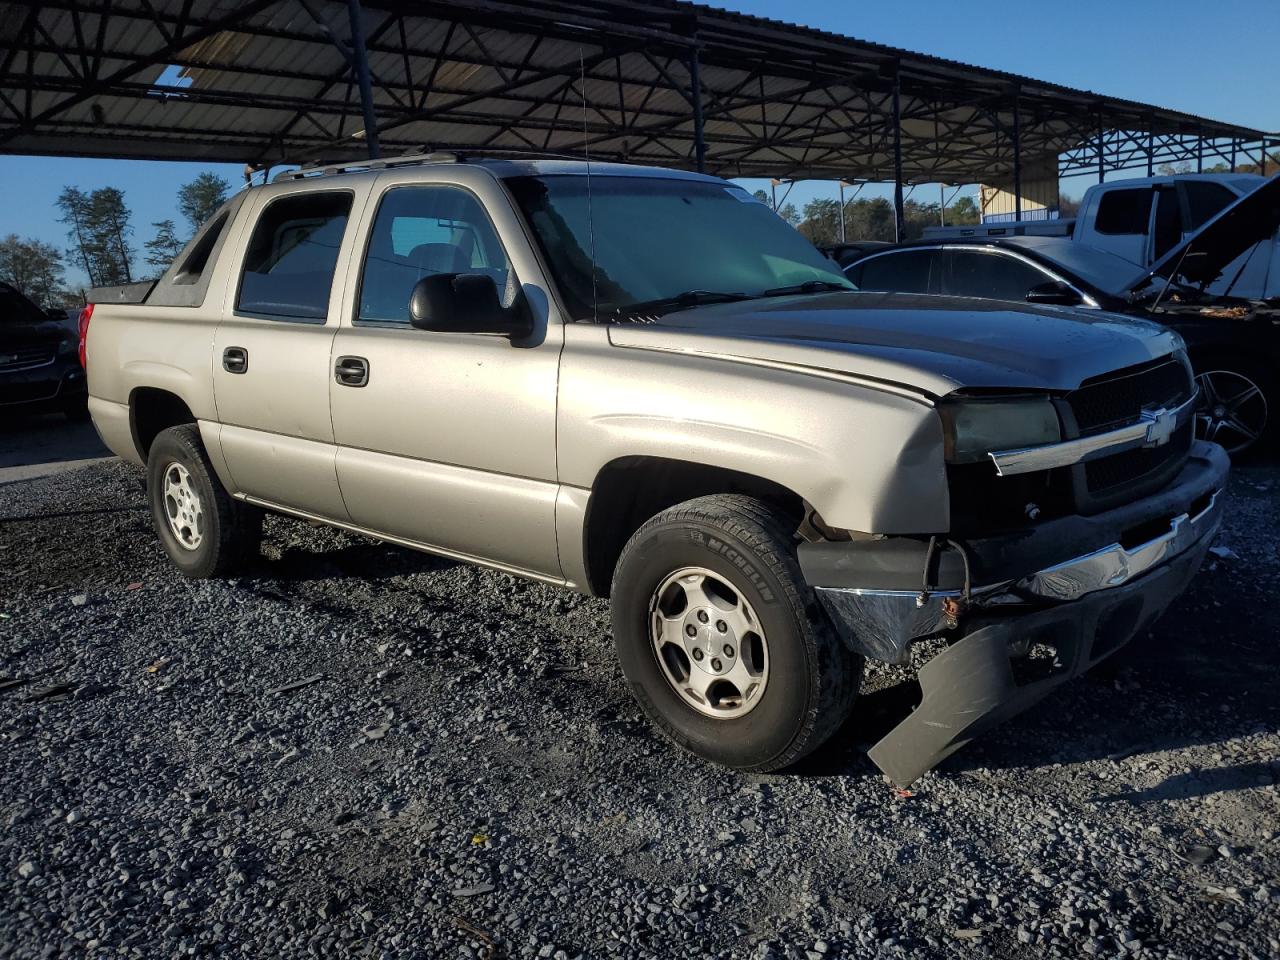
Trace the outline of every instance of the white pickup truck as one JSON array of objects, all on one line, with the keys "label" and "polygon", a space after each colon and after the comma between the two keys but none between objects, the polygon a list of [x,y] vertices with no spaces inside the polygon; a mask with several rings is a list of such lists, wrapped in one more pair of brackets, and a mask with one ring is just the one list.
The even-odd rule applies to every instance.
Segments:
[{"label": "white pickup truck", "polygon": [[1119,180],[1090,187],[1082,199],[1077,218],[991,222],[978,225],[925,228],[924,238],[931,240],[963,237],[1068,236],[1075,241],[1112,253],[1141,266],[1150,266],[1222,210],[1265,182],[1262,175],[1236,173],[1228,174],[1181,174]]}]

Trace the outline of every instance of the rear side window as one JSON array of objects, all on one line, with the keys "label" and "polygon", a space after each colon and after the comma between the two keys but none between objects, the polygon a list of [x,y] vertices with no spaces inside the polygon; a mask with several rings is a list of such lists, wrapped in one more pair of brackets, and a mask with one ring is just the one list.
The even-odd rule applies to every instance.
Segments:
[{"label": "rear side window", "polygon": [[929,250],[912,250],[875,256],[851,268],[848,276],[860,290],[925,294],[930,292],[930,273],[936,258],[936,252]]},{"label": "rear side window", "polygon": [[357,322],[409,324],[409,298],[416,283],[424,277],[439,274],[484,274],[493,280],[503,304],[511,303],[514,279],[504,250],[483,206],[473,194],[459,187],[443,185],[393,187],[382,198],[370,237],[362,275]]},{"label": "rear side window", "polygon": [[1033,287],[1051,280],[1050,276],[1037,268],[1016,258],[1002,253],[976,250],[944,250],[947,267],[943,272],[942,292],[950,295],[1013,301],[1025,300],[1028,291]]},{"label": "rear side window", "polygon": [[245,258],[237,303],[238,311],[293,320],[325,322],[339,249],[352,206],[352,194],[344,191],[293,195],[272,201],[261,214],[253,232]]},{"label": "rear side window", "polygon": [[1153,192],[1151,188],[1136,189],[1118,189],[1105,192],[1100,199],[1094,226],[1102,234],[1146,234],[1148,230]]},{"label": "rear side window", "polygon": [[1188,181],[1183,184],[1188,206],[1189,221],[1187,227],[1188,231],[1197,229],[1227,206],[1237,199],[1236,195],[1220,184],[1202,181]]}]

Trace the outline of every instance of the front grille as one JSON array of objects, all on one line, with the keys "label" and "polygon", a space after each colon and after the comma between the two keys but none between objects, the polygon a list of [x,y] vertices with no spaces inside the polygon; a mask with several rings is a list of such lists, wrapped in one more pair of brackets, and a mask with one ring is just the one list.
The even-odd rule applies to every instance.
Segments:
[{"label": "front grille", "polygon": [[0,371],[11,372],[46,365],[54,360],[56,353],[57,345],[39,345],[8,349],[0,348]]},{"label": "front grille", "polygon": [[1140,447],[1085,463],[1086,483],[1091,494],[1105,494],[1118,487],[1139,483],[1150,475],[1162,473],[1171,460],[1181,460],[1188,454],[1193,437],[1193,423],[1189,422],[1173,434],[1168,443],[1155,447]]},{"label": "front grille", "polygon": [[[1065,398],[1073,423],[1069,432],[1078,437],[1090,436],[1135,423],[1144,410],[1173,409],[1188,400],[1194,388],[1190,373],[1180,360],[1165,358],[1154,362],[1126,369],[1087,381]],[[1102,457],[1075,468],[1079,504],[1087,513],[1142,496],[1166,483],[1186,459],[1193,439],[1193,424],[1187,422],[1164,445],[1141,447]]]},{"label": "front grille", "polygon": [[1176,407],[1190,396],[1192,383],[1185,367],[1177,360],[1167,359],[1155,363],[1111,374],[1087,382],[1066,397],[1074,416],[1079,437],[1107,431],[1136,421],[1143,409],[1169,408]]}]

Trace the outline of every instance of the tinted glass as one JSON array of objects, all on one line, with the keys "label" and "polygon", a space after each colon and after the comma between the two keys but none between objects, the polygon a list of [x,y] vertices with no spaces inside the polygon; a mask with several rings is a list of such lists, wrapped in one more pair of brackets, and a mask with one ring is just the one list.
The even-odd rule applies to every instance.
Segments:
[{"label": "tinted glass", "polygon": [[5,284],[0,284],[0,324],[13,323],[39,323],[49,319],[26,297],[15,289]]},{"label": "tinted glass", "polygon": [[1181,207],[1176,189],[1170,186],[1160,188],[1158,194],[1153,243],[1153,256],[1157,259],[1181,242],[1183,230]]},{"label": "tinted glass", "polygon": [[880,255],[864,261],[856,266],[858,288],[865,291],[880,291],[925,294],[930,292],[930,275],[933,264],[937,258],[937,251],[927,250],[912,250]]},{"label": "tinted glass", "polygon": [[1002,300],[1023,301],[1032,287],[1049,282],[1052,278],[1039,269],[1018,259],[1001,253],[976,250],[944,250],[946,268],[943,272],[943,292],[951,295]]},{"label": "tinted glass", "polygon": [[1150,187],[1138,189],[1122,189],[1107,191],[1101,196],[1095,221],[1097,232],[1107,234],[1146,234],[1148,229],[1153,191]]},{"label": "tinted glass", "polygon": [[504,250],[492,224],[479,201],[466,190],[448,186],[394,187],[381,200],[367,249],[362,277],[358,321],[409,323],[408,303],[414,286],[422,277],[445,273],[483,274],[493,278],[503,304],[508,304],[514,294],[514,279]]},{"label": "tinted glass", "polygon": [[285,318],[323,321],[326,317],[337,257],[352,203],[352,194],[345,192],[326,192],[285,197],[271,202],[262,213],[254,230],[245,259],[237,306],[240,311]]},{"label": "tinted glass", "polygon": [[1237,199],[1236,195],[1220,184],[1202,181],[1186,181],[1183,185],[1188,205],[1189,221],[1186,230],[1195,230]]},{"label": "tinted glass", "polygon": [[631,307],[693,291],[758,295],[769,289],[820,280],[851,288],[835,263],[822,255],[801,235],[743,189],[724,183],[676,178],[597,176],[562,175],[512,178],[506,181],[533,231],[572,317],[579,319],[591,317],[596,303],[600,316],[625,316]]}]

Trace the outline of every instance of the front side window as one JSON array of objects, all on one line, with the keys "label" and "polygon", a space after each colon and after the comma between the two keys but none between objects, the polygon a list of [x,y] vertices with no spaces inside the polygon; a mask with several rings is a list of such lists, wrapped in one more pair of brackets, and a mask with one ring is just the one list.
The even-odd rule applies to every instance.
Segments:
[{"label": "front side window", "polygon": [[895,292],[917,294],[926,294],[930,292],[931,274],[938,256],[936,251],[922,249],[883,254],[872,257],[850,268],[849,275],[860,290],[878,292]]},{"label": "front side window", "polygon": [[1238,199],[1236,195],[1220,184],[1209,181],[1187,181],[1183,183],[1188,209],[1188,218],[1187,230],[1196,230],[1223,209]]},{"label": "front side window", "polygon": [[363,266],[357,322],[409,324],[409,300],[415,285],[424,277],[439,274],[483,274],[494,280],[502,304],[509,304],[514,294],[514,276],[496,231],[478,199],[468,191],[451,185],[393,187],[383,197],[371,232]]},{"label": "front side window", "polygon": [[839,267],[744,189],[726,183],[677,178],[607,175],[520,176],[505,181],[528,222],[573,319],[608,319],[644,315],[647,307],[687,297],[686,302],[721,294],[745,298],[811,283],[822,287],[853,289],[839,271]]},{"label": "front side window", "polygon": [[949,250],[945,252],[947,267],[943,273],[944,279],[943,292],[950,295],[1022,302],[1032,287],[1048,282],[1052,278],[1039,269],[1014,257],[1000,253],[977,250]]},{"label": "front side window", "polygon": [[1095,220],[1095,228],[1099,233],[1111,235],[1126,235],[1147,234],[1149,227],[1153,189],[1147,187],[1138,189],[1117,189],[1104,192],[1100,199]]},{"label": "front side window", "polygon": [[285,319],[322,322],[327,318],[329,301],[339,249],[348,220],[352,202],[352,194],[344,191],[291,195],[272,201],[259,216],[245,258],[237,303],[238,311]]}]

